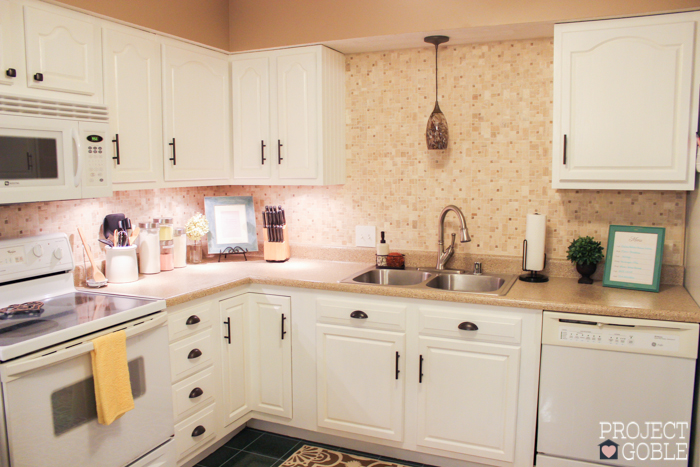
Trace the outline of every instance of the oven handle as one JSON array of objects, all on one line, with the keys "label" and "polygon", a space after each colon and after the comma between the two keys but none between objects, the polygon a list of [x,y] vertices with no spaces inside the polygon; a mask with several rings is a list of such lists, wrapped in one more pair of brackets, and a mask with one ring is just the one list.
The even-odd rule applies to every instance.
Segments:
[{"label": "oven handle", "polygon": [[80,185],[82,173],[82,165],[81,144],[78,132],[74,127],[72,130],[72,137],[74,148],[74,152],[76,156],[77,163],[77,167],[76,171],[74,175],[74,186],[77,187]]},{"label": "oven handle", "polygon": [[[95,349],[91,340],[77,344],[72,344],[59,350],[39,356],[28,360],[5,364],[2,373],[2,381],[7,382],[12,381],[20,377],[24,374],[35,370],[57,364],[62,362],[88,353]],[[129,323],[128,326],[97,333],[90,336],[91,339],[114,332],[125,330],[127,339],[144,333],[160,326],[164,326],[167,322],[167,312],[161,312],[151,316]],[[71,344],[69,342],[63,345]]]}]

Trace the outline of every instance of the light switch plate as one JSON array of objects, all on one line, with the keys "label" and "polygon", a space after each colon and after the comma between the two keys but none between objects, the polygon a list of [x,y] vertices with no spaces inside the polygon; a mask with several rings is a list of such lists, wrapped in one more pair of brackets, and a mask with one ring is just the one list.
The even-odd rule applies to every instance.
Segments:
[{"label": "light switch plate", "polygon": [[357,247],[369,247],[373,248],[376,247],[376,226],[356,226],[355,243]]}]

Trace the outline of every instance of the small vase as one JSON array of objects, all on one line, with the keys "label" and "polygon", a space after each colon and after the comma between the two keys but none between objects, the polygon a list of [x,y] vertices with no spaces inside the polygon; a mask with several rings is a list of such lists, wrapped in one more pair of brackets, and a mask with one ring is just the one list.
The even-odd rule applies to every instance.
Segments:
[{"label": "small vase", "polygon": [[597,266],[596,264],[587,264],[577,263],[576,268],[577,272],[582,276],[578,281],[578,283],[583,284],[593,284],[594,281],[589,277],[596,272]]},{"label": "small vase", "polygon": [[195,241],[188,240],[187,249],[187,262],[191,264],[196,264],[201,263],[202,259],[202,240],[193,240]]}]

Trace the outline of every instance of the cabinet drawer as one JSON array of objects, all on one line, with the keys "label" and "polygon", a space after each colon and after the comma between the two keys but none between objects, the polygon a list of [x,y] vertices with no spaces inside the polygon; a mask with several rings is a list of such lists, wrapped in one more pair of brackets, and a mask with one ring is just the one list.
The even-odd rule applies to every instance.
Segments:
[{"label": "cabinet drawer", "polygon": [[[522,318],[484,311],[472,310],[465,310],[457,308],[425,307],[419,307],[419,334],[452,338],[462,340],[498,342],[509,344],[520,344],[521,338]],[[476,326],[477,330],[468,330]],[[460,329],[461,324],[466,330]]]},{"label": "cabinet drawer", "polygon": [[178,459],[186,456],[197,450],[201,449],[215,439],[216,435],[215,429],[216,427],[215,421],[214,404],[175,426],[175,441]]},{"label": "cabinet drawer", "polygon": [[213,368],[209,368],[190,377],[178,383],[173,386],[173,400],[175,420],[181,419],[184,415],[192,413],[205,406],[214,400],[215,380],[213,373]]},{"label": "cabinet drawer", "polygon": [[213,355],[212,346],[211,328],[170,345],[171,372],[172,382],[176,382],[206,367],[211,364]]},{"label": "cabinet drawer", "polygon": [[317,300],[317,321],[330,324],[345,325],[362,328],[370,328],[397,331],[405,331],[406,313],[407,306],[403,305],[391,304],[380,301],[349,299],[332,299],[322,298]]},{"label": "cabinet drawer", "polygon": [[195,333],[207,328],[211,326],[213,313],[211,302],[206,302],[193,306],[168,314],[168,321],[169,337],[171,342]]}]

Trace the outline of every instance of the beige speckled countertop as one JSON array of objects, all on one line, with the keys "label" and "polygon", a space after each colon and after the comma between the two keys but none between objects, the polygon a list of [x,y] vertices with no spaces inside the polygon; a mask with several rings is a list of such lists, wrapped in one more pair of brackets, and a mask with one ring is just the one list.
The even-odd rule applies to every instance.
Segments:
[{"label": "beige speckled countertop", "polygon": [[286,263],[268,263],[259,259],[247,261],[208,262],[149,276],[142,274],[137,282],[126,284],[110,284],[100,292],[147,296],[165,299],[168,307],[251,283],[357,293],[491,305],[509,306],[567,312],[688,322],[700,322],[700,308],[682,286],[662,285],[659,293],[646,292],[602,287],[601,281],[590,285],[579,285],[576,279],[551,277],[547,283],[534,284],[517,281],[505,296],[499,296],[359,284],[344,284],[338,282],[370,266],[366,263],[326,261],[293,258]]}]

